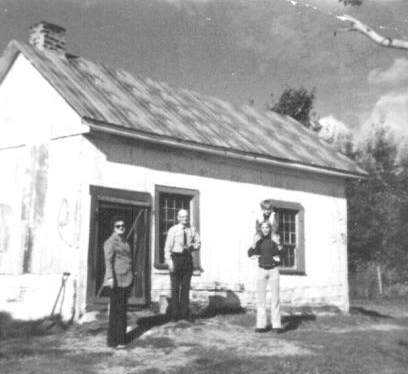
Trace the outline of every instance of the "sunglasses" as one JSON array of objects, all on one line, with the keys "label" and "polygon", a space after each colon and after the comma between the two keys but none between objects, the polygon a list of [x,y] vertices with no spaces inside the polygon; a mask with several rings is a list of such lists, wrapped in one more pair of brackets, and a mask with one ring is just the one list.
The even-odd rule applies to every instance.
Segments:
[{"label": "sunglasses", "polygon": [[125,225],[123,224],[119,224],[114,226],[116,228],[125,228]]}]

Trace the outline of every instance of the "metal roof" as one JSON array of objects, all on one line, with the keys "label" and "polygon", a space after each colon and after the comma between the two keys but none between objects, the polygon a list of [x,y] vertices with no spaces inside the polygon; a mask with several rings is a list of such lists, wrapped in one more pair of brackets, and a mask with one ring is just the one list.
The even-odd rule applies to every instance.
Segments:
[{"label": "metal roof", "polygon": [[18,53],[22,53],[44,77],[64,98],[81,117],[93,120],[97,129],[98,123],[116,126],[128,130],[137,131],[153,135],[157,138],[175,139],[181,144],[197,144],[279,161],[283,163],[293,163],[346,173],[352,176],[367,174],[356,163],[339,153],[331,146],[318,138],[317,134],[290,118],[270,111],[261,112],[250,106],[238,107],[219,99],[199,94],[190,90],[174,88],[165,83],[135,76],[123,70],[115,70],[84,58],[70,55],[63,56],[50,52],[45,52],[21,42],[11,41],[3,55],[3,62],[0,66],[0,80],[4,77]]}]

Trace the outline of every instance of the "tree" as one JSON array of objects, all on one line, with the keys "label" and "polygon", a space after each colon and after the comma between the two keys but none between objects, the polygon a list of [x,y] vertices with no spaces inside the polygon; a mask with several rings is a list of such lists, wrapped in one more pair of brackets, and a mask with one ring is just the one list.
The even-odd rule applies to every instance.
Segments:
[{"label": "tree", "polygon": [[[338,19],[344,22],[349,22],[349,27],[338,30],[339,31],[344,31],[348,32],[356,31],[362,34],[368,38],[375,43],[381,46],[391,48],[408,50],[408,40],[397,39],[381,35],[369,26],[357,19],[349,15],[344,15],[342,16],[337,16]],[[363,0],[338,0],[346,6],[359,6],[363,4]],[[333,34],[336,35],[337,31]]]},{"label": "tree", "polygon": [[313,114],[312,112],[314,103],[315,95],[315,90],[314,88],[309,91],[303,87],[297,89],[289,88],[284,90],[277,102],[271,105],[268,105],[268,109],[284,115],[288,115],[301,123],[306,127],[310,127]]},{"label": "tree", "polygon": [[402,281],[407,279],[406,265],[408,258],[408,252],[406,244],[408,239],[407,225],[408,211],[408,194],[405,189],[408,181],[408,156],[398,161],[398,153],[396,144],[388,135],[387,131],[380,127],[376,132],[373,140],[367,142],[360,150],[356,158],[368,173],[368,178],[349,182],[347,187],[348,207],[348,219],[349,265],[352,273],[362,264],[373,263],[379,264],[390,273],[396,274],[394,281]]},{"label": "tree", "polygon": [[364,23],[353,17],[349,15],[345,15],[341,16],[336,16],[339,20],[350,23],[349,27],[337,31],[356,31],[364,35],[377,44],[384,47],[408,50],[408,40],[397,39],[389,37],[384,36],[380,34],[375,31],[370,27]]}]

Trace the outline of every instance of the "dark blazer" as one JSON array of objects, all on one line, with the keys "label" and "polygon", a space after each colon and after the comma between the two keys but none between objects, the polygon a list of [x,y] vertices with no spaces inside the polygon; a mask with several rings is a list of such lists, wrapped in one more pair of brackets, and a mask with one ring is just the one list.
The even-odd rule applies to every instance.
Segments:
[{"label": "dark blazer", "polygon": [[131,285],[133,280],[132,263],[132,256],[129,244],[125,240],[124,242],[118,234],[114,233],[104,242],[105,268],[105,273],[104,282],[113,277],[116,287],[127,287]]}]

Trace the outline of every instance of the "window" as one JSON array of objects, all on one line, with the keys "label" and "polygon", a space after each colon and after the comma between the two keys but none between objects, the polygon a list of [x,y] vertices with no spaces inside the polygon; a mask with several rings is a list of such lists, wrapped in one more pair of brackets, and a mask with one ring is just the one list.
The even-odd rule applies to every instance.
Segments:
[{"label": "window", "polygon": [[295,264],[296,233],[296,216],[297,212],[293,210],[277,209],[278,230],[281,240],[283,246],[282,267],[293,267]]},{"label": "window", "polygon": [[[190,224],[196,228],[199,233],[199,193],[195,190],[177,188],[162,186],[156,186],[155,197],[155,267],[159,269],[167,269],[164,257],[164,248],[168,230],[172,226],[177,223],[177,212],[181,209],[185,209],[189,212]],[[200,255],[199,251],[192,252],[193,257],[194,269],[196,270],[200,269]]]},{"label": "window", "polygon": [[280,236],[283,248],[281,272],[284,273],[304,274],[305,270],[304,261],[304,212],[303,207],[299,204],[289,202],[275,201],[274,202],[276,218],[278,223],[278,233]]}]

